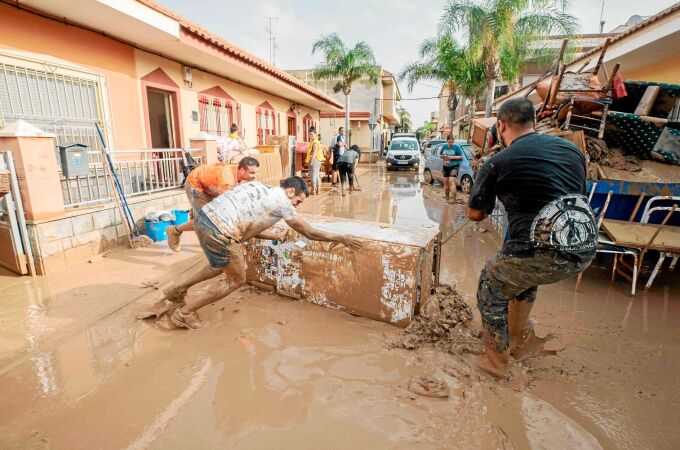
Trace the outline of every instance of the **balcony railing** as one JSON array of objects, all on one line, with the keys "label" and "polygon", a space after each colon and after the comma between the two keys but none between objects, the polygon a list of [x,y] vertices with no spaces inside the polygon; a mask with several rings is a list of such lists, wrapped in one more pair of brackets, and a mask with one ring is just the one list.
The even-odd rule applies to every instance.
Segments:
[{"label": "balcony railing", "polygon": [[[112,162],[117,176],[126,196],[130,197],[172,189],[179,187],[183,179],[180,163],[183,159],[182,149],[152,149],[150,150],[136,150],[110,151]],[[99,151],[90,151],[89,171],[87,175],[67,178],[61,175],[62,192],[65,206],[70,208],[112,201],[112,183],[107,177],[108,167],[103,166],[107,163]],[[200,164],[202,157],[194,156],[195,160]]]}]

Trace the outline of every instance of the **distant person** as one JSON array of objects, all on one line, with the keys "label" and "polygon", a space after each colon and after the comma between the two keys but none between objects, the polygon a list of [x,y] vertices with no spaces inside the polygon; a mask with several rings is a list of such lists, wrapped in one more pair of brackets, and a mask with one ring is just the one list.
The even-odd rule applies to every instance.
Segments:
[{"label": "distant person", "polygon": [[241,140],[241,137],[238,132],[238,126],[234,123],[233,123],[230,128],[230,133],[228,137],[233,138],[231,139]]},{"label": "distant person", "polygon": [[508,231],[502,249],[487,262],[480,275],[477,296],[477,304],[482,320],[485,358],[480,362],[480,368],[497,377],[507,378],[509,355],[520,360],[538,351],[544,342],[534,334],[533,324],[529,316],[537,295],[537,287],[573,277],[587,268],[595,256],[597,237],[594,215],[585,196],[586,182],[586,159],[576,146],[565,139],[535,132],[535,113],[533,103],[525,98],[509,99],[498,108],[497,119],[499,141],[507,147],[487,161],[477,173],[468,204],[468,218],[478,223],[493,211],[497,199],[504,205],[508,220]]},{"label": "distant person", "polygon": [[317,137],[315,128],[311,127],[309,130],[309,137],[310,141],[306,156],[306,163],[309,165],[312,188],[312,195],[319,195],[319,193],[321,182],[321,177],[320,173],[322,164],[326,161],[326,156]]},{"label": "distant person", "polygon": [[338,166],[341,188],[341,194],[344,198],[345,194],[344,186],[347,179],[349,180],[349,191],[351,195],[354,190],[354,176],[355,166],[360,156],[359,153],[359,146],[353,145],[339,157]]},{"label": "distant person", "polygon": [[338,134],[334,137],[331,148],[333,153],[332,172],[332,184],[335,185],[338,183],[339,178],[339,174],[338,163],[340,158],[346,150],[346,145],[344,136],[345,132],[344,127],[340,127],[338,130]]},{"label": "distant person", "polygon": [[[185,184],[185,191],[195,217],[197,211],[216,197],[231,189],[241,182],[249,182],[254,180],[260,165],[257,159],[250,157],[244,157],[237,166],[224,163],[209,164],[200,166],[190,172],[187,177]],[[181,234],[186,231],[194,231],[193,219],[180,225],[169,226],[166,230],[168,246],[175,252],[180,251],[180,244]]]},{"label": "distant person", "polygon": [[[166,298],[176,303],[176,307],[170,314],[170,320],[175,326],[191,329],[198,329],[204,324],[195,312],[201,308],[223,298],[246,283],[246,264],[242,244],[253,238],[272,239],[287,239],[267,230],[283,219],[292,229],[311,240],[337,242],[342,243],[351,250],[359,249],[362,243],[352,236],[331,233],[317,229],[298,216],[295,208],[306,199],[308,190],[305,181],[299,177],[288,177],[277,187],[267,186],[259,182],[244,183],[226,192],[213,200],[198,211],[195,221],[195,228],[198,239],[209,265],[180,280],[171,288],[165,291]],[[185,304],[185,297],[190,287],[223,273],[226,277],[211,290],[203,292],[191,305]]]},{"label": "distant person", "polygon": [[440,156],[443,161],[444,190],[446,200],[449,201],[451,189],[453,191],[453,202],[456,202],[457,195],[456,180],[461,162],[463,158],[463,153],[460,146],[456,145],[453,135],[447,135],[447,143],[441,146]]}]

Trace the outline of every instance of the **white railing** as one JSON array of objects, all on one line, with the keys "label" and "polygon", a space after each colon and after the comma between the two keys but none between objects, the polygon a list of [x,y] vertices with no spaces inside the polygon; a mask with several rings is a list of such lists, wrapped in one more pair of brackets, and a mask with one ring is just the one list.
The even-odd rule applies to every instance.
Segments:
[{"label": "white railing", "polygon": [[[151,149],[149,150],[135,150],[113,151],[109,152],[116,175],[127,197],[153,193],[176,188],[180,186],[183,180],[183,176],[180,163],[183,159],[183,149]],[[108,164],[98,151],[89,151],[90,161],[88,174],[84,176],[61,177],[62,190],[65,206],[69,208],[111,201],[112,183],[106,176],[109,171]],[[198,155],[193,157],[199,164],[203,162]]]}]

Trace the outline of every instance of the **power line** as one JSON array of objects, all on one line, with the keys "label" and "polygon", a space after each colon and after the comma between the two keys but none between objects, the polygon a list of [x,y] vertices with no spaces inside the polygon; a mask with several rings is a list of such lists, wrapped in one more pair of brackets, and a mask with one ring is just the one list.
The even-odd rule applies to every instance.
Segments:
[{"label": "power line", "polygon": [[424,100],[432,99],[447,98],[451,96],[447,95],[445,96],[428,97],[410,98],[406,98],[396,99],[392,98],[382,99],[383,100],[402,101]]}]

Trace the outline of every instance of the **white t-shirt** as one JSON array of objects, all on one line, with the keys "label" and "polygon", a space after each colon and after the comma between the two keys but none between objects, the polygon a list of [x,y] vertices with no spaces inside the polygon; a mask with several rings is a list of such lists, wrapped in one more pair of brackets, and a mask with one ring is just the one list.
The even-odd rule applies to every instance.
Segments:
[{"label": "white t-shirt", "polygon": [[297,218],[297,212],[281,187],[271,187],[258,182],[241,183],[232,189],[217,197],[203,207],[203,211],[222,234],[239,242],[247,240],[257,235],[261,232],[271,227],[280,220],[291,220]]}]

